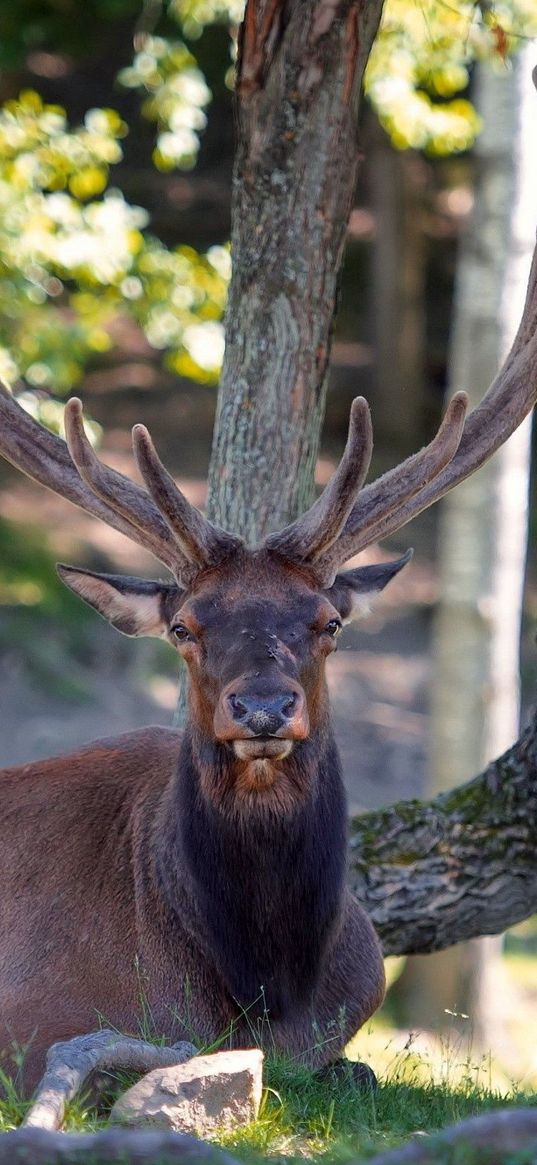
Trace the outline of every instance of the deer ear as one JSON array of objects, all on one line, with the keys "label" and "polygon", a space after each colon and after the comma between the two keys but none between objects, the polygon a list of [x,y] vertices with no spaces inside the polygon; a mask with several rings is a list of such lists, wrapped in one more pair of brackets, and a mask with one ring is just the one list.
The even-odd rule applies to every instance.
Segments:
[{"label": "deer ear", "polygon": [[102,574],[58,564],[57,568],[59,576],[68,587],[96,610],[116,628],[128,636],[147,636],[164,637],[168,631],[171,617],[176,610],[183,591],[175,584],[128,577]]},{"label": "deer ear", "polygon": [[361,567],[337,574],[332,587],[326,591],[327,597],[340,614],[343,622],[348,622],[369,613],[377,597],[394,576],[410,561],[414,551],[410,549],[398,560],[382,564]]}]

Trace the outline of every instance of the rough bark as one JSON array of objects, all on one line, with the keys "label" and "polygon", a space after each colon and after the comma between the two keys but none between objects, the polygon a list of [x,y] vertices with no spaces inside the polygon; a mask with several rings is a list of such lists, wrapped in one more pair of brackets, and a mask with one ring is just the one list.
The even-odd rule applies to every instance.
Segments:
[{"label": "rough bark", "polygon": [[428,953],[477,936],[499,933],[537,911],[537,720],[533,721],[516,744],[471,782],[428,802],[409,801],[355,818],[351,822],[349,878],[351,886],[374,922],[386,955]]},{"label": "rough bark", "polygon": [[237,88],[237,147],[233,185],[232,218],[233,271],[226,317],[226,351],[219,395],[209,483],[209,515],[220,524],[253,542],[297,517],[311,503],[316,458],[323,415],[337,285],[358,161],[357,120],[362,77],[381,13],[383,0],[249,0],[240,37]]},{"label": "rough bark", "polygon": [[[111,1129],[95,1134],[61,1134],[34,1128],[5,1133],[0,1136],[0,1165],[28,1165],[102,1165],[171,1165],[178,1162],[214,1165],[238,1165],[237,1158],[214,1146],[187,1135],[159,1131],[146,1132]],[[537,1148],[537,1112],[531,1108],[503,1110],[466,1120],[435,1135],[413,1139],[407,1144],[367,1160],[373,1165],[459,1165],[462,1161],[467,1165],[498,1165],[512,1161],[514,1153],[525,1153],[524,1160],[535,1160],[528,1155]]]},{"label": "rough bark", "polygon": [[0,1134],[0,1165],[175,1165],[181,1161],[185,1165],[238,1165],[237,1159],[226,1152],[189,1135],[172,1132],[111,1129],[94,1134],[63,1133],[34,1128],[25,1128]]}]

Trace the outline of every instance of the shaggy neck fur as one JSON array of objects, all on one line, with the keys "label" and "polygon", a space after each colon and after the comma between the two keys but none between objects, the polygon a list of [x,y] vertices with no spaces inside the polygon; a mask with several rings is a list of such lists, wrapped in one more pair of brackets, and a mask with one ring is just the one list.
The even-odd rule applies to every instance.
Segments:
[{"label": "shaggy neck fur", "polygon": [[264,763],[257,772],[234,757],[230,748],[186,730],[168,820],[167,834],[158,864],[160,882],[170,907],[180,916],[186,886],[179,884],[178,871],[187,869],[187,881],[205,946],[233,999],[252,1016],[283,1018],[298,1005],[307,1005],[315,989],[325,951],[339,918],[345,875],[346,839],[346,809],[339,759],[330,731],[296,745],[290,756],[271,768]]}]

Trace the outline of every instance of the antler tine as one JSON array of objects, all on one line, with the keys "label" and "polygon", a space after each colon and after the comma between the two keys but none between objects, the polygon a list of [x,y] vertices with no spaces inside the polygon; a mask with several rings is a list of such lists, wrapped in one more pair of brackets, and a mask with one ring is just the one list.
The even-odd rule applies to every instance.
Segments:
[{"label": "antler tine", "polygon": [[141,423],[133,427],[132,435],[135,458],[148,490],[165,519],[182,551],[189,559],[200,567],[214,564],[242,544],[240,539],[216,527],[188,502],[158,457],[148,430]]},{"label": "antler tine", "polygon": [[328,583],[332,581],[338,566],[380,537],[379,531],[391,532],[399,527],[398,516],[405,505],[410,508],[417,497],[421,498],[424,488],[441,474],[442,470],[452,461],[460,444],[464,428],[468,399],[465,392],[457,392],[448,404],[445,415],[437,433],[431,443],[364,489],[349,516],[342,534],[322,556],[318,564],[319,572]]},{"label": "antler tine", "polygon": [[110,513],[122,520],[122,527],[131,539],[149,551],[168,566],[172,573],[179,574],[191,563],[176,545],[163,518],[146,492],[135,483],[99,461],[84,431],[82,402],[74,396],[66,403],[64,417],[67,446],[71,457],[81,479],[89,488],[92,494],[105,503],[107,510],[107,521],[111,522]]},{"label": "antler tine", "polygon": [[[90,490],[75,467],[65,442],[36,421],[21,407],[6,386],[0,382],[0,453],[13,465],[34,480],[75,504],[88,513],[102,520],[127,537],[145,547],[173,571],[172,558],[156,540],[149,537],[142,539],[139,531],[128,518],[123,516]],[[159,514],[154,510],[155,520],[160,522],[168,539],[169,534]]]},{"label": "antler tine", "polygon": [[[485,399],[468,417],[464,433],[456,457],[436,479],[428,484],[415,500],[409,502],[368,533],[367,545],[396,531],[483,465],[512,434],[535,405],[537,398],[537,333],[521,352],[502,371],[493,383]],[[342,536],[342,551],[349,558],[344,541],[347,537],[346,530]],[[355,541],[349,534],[349,543]]]},{"label": "antler tine", "polygon": [[[404,478],[413,462],[412,457],[404,464],[365,488],[349,516],[342,534],[323,559],[323,568],[327,575],[333,574],[339,565],[374,541],[393,533],[484,464],[518,427],[537,402],[537,248],[535,248],[528,283],[528,288],[520,325],[507,359],[479,405],[467,418],[462,435],[452,455],[441,468],[411,492],[398,496],[395,506],[393,501],[399,477]],[[537,88],[537,67],[533,72],[533,82]]]},{"label": "antler tine", "polygon": [[347,443],[339,465],[320,496],[305,514],[288,526],[267,538],[266,545],[288,557],[302,561],[315,561],[333,544],[340,534],[367,475],[372,455],[373,437],[371,418],[367,401],[362,397],[358,397],[352,402]]}]

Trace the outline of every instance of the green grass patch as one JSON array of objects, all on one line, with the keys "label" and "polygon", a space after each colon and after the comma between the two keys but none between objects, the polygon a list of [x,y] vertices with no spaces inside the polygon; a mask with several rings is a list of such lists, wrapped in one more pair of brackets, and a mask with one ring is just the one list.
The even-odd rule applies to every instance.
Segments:
[{"label": "green grass patch", "polygon": [[[319,1082],[312,1072],[289,1060],[268,1056],[265,1065],[265,1089],[258,1121],[218,1138],[218,1143],[242,1160],[255,1164],[267,1159],[289,1163],[323,1158],[323,1162],[345,1163],[351,1159],[365,1161],[373,1155],[405,1142],[413,1133],[431,1134],[471,1116],[502,1107],[529,1104],[533,1098],[514,1092],[506,1095],[475,1083],[470,1071],[451,1085],[423,1080],[424,1067],[400,1053],[376,1092],[359,1093],[351,1077]],[[106,1116],[81,1102],[69,1110],[66,1129],[90,1132],[106,1127]],[[27,1109],[10,1085],[0,1108],[0,1131],[16,1128]]]},{"label": "green grass patch", "polygon": [[473,1115],[501,1107],[528,1104],[528,1098],[516,1093],[505,1095],[485,1087],[477,1086],[469,1073],[453,1085],[417,1080],[416,1075],[423,1076],[423,1065],[419,1064],[417,1074],[405,1056],[400,1056],[375,1093],[359,1093],[351,1078],[319,1082],[312,1073],[287,1061],[268,1059],[265,1073],[266,1089],[259,1120],[247,1128],[222,1138],[220,1143],[246,1161],[259,1160],[268,1157],[289,1161],[320,1157],[343,1162],[355,1158],[368,1157],[402,1143],[415,1133],[433,1133]]}]

